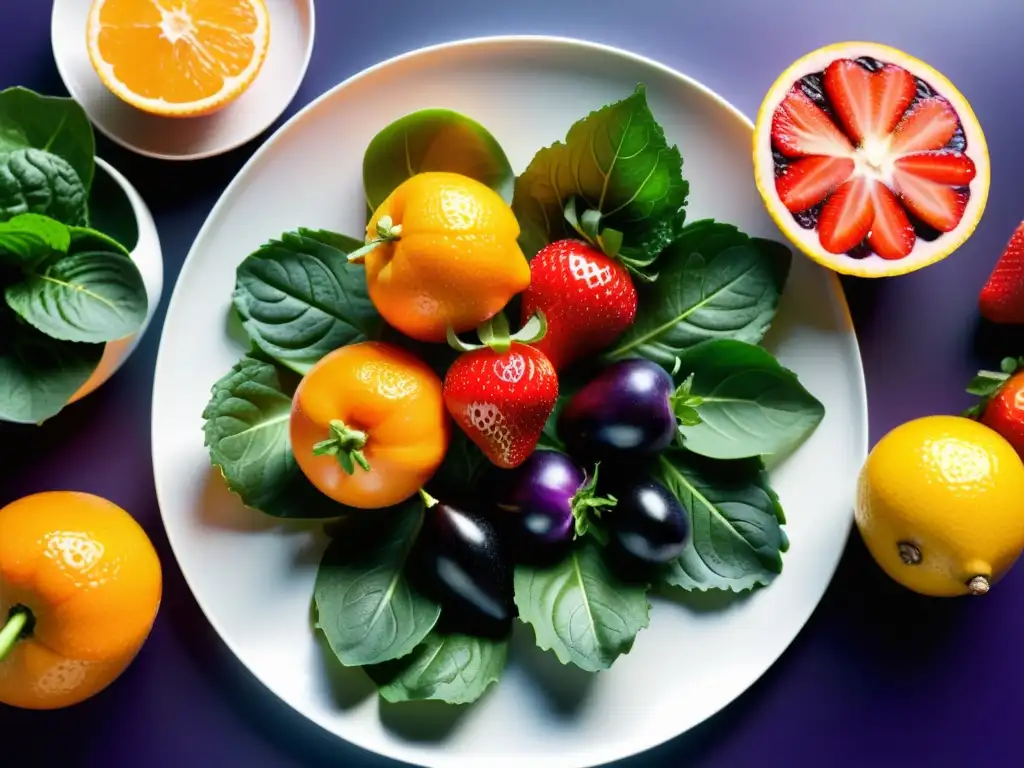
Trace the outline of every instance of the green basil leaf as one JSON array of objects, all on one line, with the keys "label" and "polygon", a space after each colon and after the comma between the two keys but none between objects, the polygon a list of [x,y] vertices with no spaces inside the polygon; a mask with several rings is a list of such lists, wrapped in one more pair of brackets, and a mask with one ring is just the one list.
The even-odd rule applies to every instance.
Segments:
[{"label": "green basil leaf", "polygon": [[824,417],[824,406],[803,387],[794,373],[783,367],[766,349],[743,342],[722,339],[702,343],[687,350],[680,358],[679,378],[692,375],[690,394],[701,399],[696,410],[701,420],[696,425],[680,425],[685,448],[700,455],[720,459],[734,459],[770,455],[793,447],[814,430]]},{"label": "green basil leaf", "polygon": [[521,247],[530,256],[545,244],[565,237],[577,236],[564,217],[565,205],[575,195],[580,216],[586,208],[602,213],[601,226],[623,233],[623,251],[634,257],[654,256],[676,237],[682,225],[689,186],[681,174],[682,158],[677,147],[668,145],[664,133],[648,107],[645,88],[640,84],[631,96],[593,112],[570,127],[566,139],[539,151],[517,180],[512,205],[522,228]]},{"label": "green basil leaf", "polygon": [[57,155],[39,149],[21,149],[0,156],[0,222],[24,213],[34,213],[47,215],[67,225],[87,225],[88,213],[86,189],[74,169],[68,162]]},{"label": "green basil leaf", "polygon": [[499,681],[507,663],[509,642],[459,634],[444,634],[432,632],[410,654],[390,662],[366,667],[366,671],[378,686],[382,698],[393,703],[427,700],[440,701],[455,705],[472,703],[480,698],[492,684]]},{"label": "green basil leaf", "polygon": [[624,582],[617,577],[604,560],[600,547],[589,539],[582,540],[559,564],[543,569],[520,566],[515,570],[515,600],[522,621],[534,627],[537,645],[543,650],[552,650],[563,664],[573,664],[586,671],[595,672],[609,668],[618,657],[630,651],[638,633],[649,625],[649,605],[646,594],[647,586]]},{"label": "green basil leaf", "polygon": [[90,227],[73,226],[67,228],[70,236],[70,242],[66,252],[73,254],[84,251],[99,251],[112,252],[127,257],[131,255],[126,247],[109,235]]},{"label": "green basil leaf", "polygon": [[655,283],[638,286],[639,304],[635,322],[605,355],[608,360],[639,356],[652,360],[671,370],[677,358],[687,349],[709,339],[733,339],[756,344],[762,339],[773,319],[789,272],[792,255],[787,247],[771,241],[749,237],[730,225],[713,222],[698,222],[689,226],[661,255],[658,268],[659,277]]},{"label": "green basil leaf", "polygon": [[28,265],[44,259],[53,253],[66,253],[72,240],[68,228],[54,219],[39,214],[25,213],[0,223],[0,262],[15,265]]},{"label": "green basil leaf", "polygon": [[59,341],[51,338],[22,322],[4,305],[0,305],[0,421],[30,424],[41,423],[59,413],[71,398],[94,373],[103,355],[104,345]]},{"label": "green basil leaf", "polygon": [[25,320],[52,338],[68,341],[99,343],[122,339],[137,332],[145,320],[148,308],[148,298],[140,272],[132,260],[118,253],[100,252],[82,252],[47,260],[26,269],[23,280],[6,287],[5,296],[8,305]]},{"label": "green basil leaf", "polygon": [[346,261],[346,252],[314,238],[295,233],[285,233],[280,239],[270,242],[245,259],[238,268],[233,300],[252,343],[263,352],[292,370],[304,375],[322,356],[337,348],[376,337],[384,325],[368,295],[363,269]]},{"label": "green basil leaf", "polygon": [[676,496],[690,515],[692,530],[691,542],[682,555],[665,569],[664,581],[687,590],[721,589],[738,592],[770,584],[782,569],[782,553],[788,549],[788,541],[781,526],[785,521],[778,497],[770,486],[767,472],[760,460],[714,461],[700,458],[679,449],[671,449],[659,456],[652,469],[652,474]]},{"label": "green basil leaf", "polygon": [[428,636],[440,617],[440,606],[415,590],[406,575],[405,569],[423,521],[423,504],[418,496],[390,510],[373,510],[372,514],[379,519],[380,528],[374,536],[342,537],[333,539],[324,553],[315,582],[314,595],[318,627],[324,634],[333,652],[344,666],[360,666],[378,664],[403,657],[412,652]]},{"label": "green basil leaf", "polygon": [[437,171],[457,173],[477,180],[498,192],[507,202],[511,202],[515,176],[509,161],[497,140],[481,125],[467,116],[448,109],[425,109],[407,115],[389,124],[372,139],[365,152],[363,162],[363,180],[368,207],[372,212],[404,181],[419,173]]},{"label": "green basil leaf", "polygon": [[284,380],[276,365],[247,355],[213,386],[211,398],[203,412],[205,444],[212,464],[219,468],[230,490],[239,496],[245,505],[273,517],[300,519],[337,518],[349,510],[318,491],[304,476],[292,453],[289,435],[289,425],[292,397],[297,381]]},{"label": "green basil leaf", "polygon": [[23,87],[13,87],[0,91],[0,155],[23,149],[40,149],[61,157],[72,167],[86,190],[91,187],[94,175],[95,137],[90,120],[81,105],[73,98],[44,96]]}]

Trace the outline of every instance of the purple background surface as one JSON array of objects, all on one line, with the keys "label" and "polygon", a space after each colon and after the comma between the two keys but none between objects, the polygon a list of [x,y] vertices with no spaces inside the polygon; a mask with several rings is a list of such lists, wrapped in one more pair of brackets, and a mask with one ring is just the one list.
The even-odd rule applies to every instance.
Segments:
[{"label": "purple background surface", "polygon": [[[512,33],[547,33],[599,41],[644,54],[695,77],[752,116],[775,76],[800,55],[821,45],[848,39],[869,39],[898,46],[943,70],[972,103],[989,139],[993,167],[991,195],[985,216],[974,237],[953,257],[917,274],[885,281],[845,281],[867,369],[872,444],[895,424],[921,415],[957,412],[970,403],[962,387],[978,367],[1024,351],[1023,334],[982,328],[977,322],[976,296],[1004,244],[1024,213],[1024,101],[1016,97],[1015,77],[1024,71],[1024,5],[1010,0],[860,0],[853,2],[722,0],[706,3],[646,0],[625,3],[525,0],[497,4],[478,0],[377,0],[370,4],[319,0],[317,45],[306,81],[284,119],[320,93],[372,63],[424,45],[473,36]],[[79,707],[51,714],[0,709],[4,764],[68,768],[106,766],[283,768],[336,765],[363,768],[395,764],[349,746],[304,721],[253,680],[213,634],[186,587],[165,540],[153,488],[149,443],[151,386],[159,333],[171,287],[194,237],[220,192],[266,135],[223,157],[183,165],[139,158],[100,138],[98,153],[127,175],[150,204],[160,231],[166,261],[166,290],[153,328],[129,364],[102,389],[42,428],[0,428],[0,506],[31,492],[71,488],[104,495],[136,514],[156,543],[165,564],[165,600],[152,637],[131,669],[113,687]],[[801,635],[762,680],[718,716],[674,741],[622,763],[623,768],[777,766],[1019,766],[1019,715],[1024,709],[1024,567],[1016,569],[985,599],[927,600],[905,592],[881,576],[855,534],[825,599]],[[53,63],[49,40],[50,2],[0,0],[0,88],[18,84],[53,94],[66,94]]]}]

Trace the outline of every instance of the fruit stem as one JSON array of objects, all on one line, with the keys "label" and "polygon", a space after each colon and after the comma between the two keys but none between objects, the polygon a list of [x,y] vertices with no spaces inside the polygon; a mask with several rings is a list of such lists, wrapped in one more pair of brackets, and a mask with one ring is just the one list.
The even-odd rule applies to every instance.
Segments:
[{"label": "fruit stem", "polygon": [[920,550],[917,546],[907,542],[900,542],[898,545],[900,558],[903,563],[907,565],[918,565],[922,560],[922,554]]},{"label": "fruit stem", "polygon": [[593,474],[577,491],[570,502],[574,525],[574,538],[579,538],[589,533],[602,545],[607,543],[604,531],[595,523],[601,519],[601,507],[615,507],[618,501],[614,496],[602,497],[596,495],[599,464],[595,464]]},{"label": "fruit stem", "polygon": [[991,585],[988,579],[983,576],[976,576],[968,581],[967,585],[972,595],[980,596],[988,593]]},{"label": "fruit stem", "polygon": [[402,233],[402,224],[394,224],[390,216],[385,215],[380,218],[376,226],[377,237],[367,241],[364,246],[348,254],[347,258],[350,263],[362,263],[366,255],[381,244],[399,241]]},{"label": "fruit stem", "polygon": [[682,426],[695,426],[703,422],[697,408],[705,403],[703,397],[691,393],[694,374],[690,373],[669,398],[669,404],[672,411]]},{"label": "fruit stem", "polygon": [[22,636],[27,625],[32,617],[28,609],[21,607],[17,607],[12,610],[6,623],[0,631],[0,663],[7,655]]},{"label": "fruit stem", "polygon": [[367,443],[368,435],[364,432],[350,428],[342,420],[331,420],[329,427],[329,438],[319,442],[313,446],[313,454],[317,456],[329,455],[337,458],[343,469],[349,475],[354,474],[356,465],[369,472],[371,467],[362,450]]},{"label": "fruit stem", "polygon": [[424,503],[427,509],[429,509],[435,506],[439,503],[438,500],[428,493],[425,489],[421,488],[418,492]]}]

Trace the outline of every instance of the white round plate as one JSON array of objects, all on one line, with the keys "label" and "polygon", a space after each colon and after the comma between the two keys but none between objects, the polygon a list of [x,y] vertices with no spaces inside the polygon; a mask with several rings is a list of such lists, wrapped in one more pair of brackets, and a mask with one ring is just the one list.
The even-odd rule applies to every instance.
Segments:
[{"label": "white round plate", "polygon": [[54,0],[51,21],[51,42],[57,68],[71,96],[81,103],[96,128],[113,141],[140,154],[164,160],[194,160],[225,153],[253,139],[265,130],[283,113],[294,97],[306,73],[314,44],[315,16],[313,0],[266,0],[271,19],[270,42],[266,61],[256,79],[246,92],[233,103],[212,115],[184,119],[166,118],[145,113],[125,103],[106,88],[91,65],[86,44],[86,24],[92,0]]},{"label": "white round plate", "polygon": [[791,544],[782,575],[769,587],[711,610],[707,599],[684,605],[655,598],[649,630],[641,632],[632,651],[606,672],[591,676],[565,667],[533,646],[531,629],[517,625],[508,671],[483,700],[460,711],[440,707],[383,704],[359,671],[341,670],[325,653],[309,623],[313,583],[324,542],[311,526],[279,523],[245,508],[225,490],[204,449],[201,415],[212,385],[247,349],[226,331],[236,265],[268,239],[303,225],[359,234],[365,221],[360,162],[370,138],[390,121],[420,108],[445,107],[464,112],[492,130],[519,172],[538,149],[562,138],[573,121],[645,84],[652,110],[684,157],[691,220],[712,216],[754,234],[780,239],[755,190],[751,161],[752,124],[725,101],[694,81],[651,61],[603,46],[562,39],[515,37],[474,40],[423,49],[376,66],[332,89],[298,114],[255,154],[217,203],[188,256],[171,299],[157,363],[152,428],[156,488],[170,542],[196,598],[225,643],[265,686],[321,727],[372,752],[423,766],[578,768],[606,763],[648,749],[695,726],[740,695],[770,667],[804,626],[834,573],[850,529],[855,478],[867,451],[866,397],[858,347],[837,278],[798,255],[768,345],[828,408],[824,421],[804,445],[773,471],[773,481],[786,510]]}]

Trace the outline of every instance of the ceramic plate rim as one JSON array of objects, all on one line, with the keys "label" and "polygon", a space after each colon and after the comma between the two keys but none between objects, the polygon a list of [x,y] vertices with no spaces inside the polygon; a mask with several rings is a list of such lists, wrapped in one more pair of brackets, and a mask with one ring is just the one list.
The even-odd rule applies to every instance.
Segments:
[{"label": "ceramic plate rim", "polygon": [[[541,43],[559,47],[580,48],[592,53],[601,53],[655,69],[698,91],[715,102],[753,132],[753,121],[723,97],[699,81],[675,69],[643,55],[607,44],[558,35],[528,34],[480,36],[451,40],[417,48],[394,56],[361,70],[321,93],[300,109],[263,142],[241,168],[215,203],[195,238],[183,263],[168,303],[166,317],[170,317],[183,299],[177,289],[188,269],[192,269],[192,258],[219,218],[249,169],[263,158],[292,125],[304,119],[319,105],[350,85],[383,69],[407,60],[455,49],[494,46],[512,46]],[[327,721],[301,704],[288,701],[248,665],[194,589],[188,574],[182,569],[183,577],[205,617],[228,649],[256,680],[280,701],[332,736],[366,751],[401,763],[423,765],[428,763],[412,763],[389,748],[373,746],[357,734],[342,737],[331,728]],[[863,359],[847,301],[837,273],[824,269],[832,294],[831,301],[848,333],[843,342],[852,345],[855,381],[851,382],[859,406],[860,422],[850,419],[861,434],[855,453],[863,461],[867,455],[869,443],[868,405]],[[614,751],[605,748],[600,756],[589,751],[581,754],[572,763],[582,768],[608,764],[651,750],[681,736],[695,725],[655,742],[638,745],[625,740],[619,743],[627,746]],[[845,546],[829,566],[829,576],[814,607],[801,622],[791,638],[742,692],[708,713],[701,722],[705,722],[736,701],[773,667],[801,633],[820,602],[840,563]],[[163,500],[167,495],[156,469],[156,454],[153,450],[155,488],[162,521],[165,515]],[[154,382],[159,381],[164,367],[164,336],[162,332],[155,369]],[[170,548],[179,562],[174,536],[164,520]],[[847,541],[854,525],[852,515],[845,532]],[[156,411],[154,407],[150,429],[156,429]],[[157,390],[154,385],[154,405]],[[794,258],[803,258],[796,252]]]},{"label": "ceramic plate rim", "polygon": [[[228,153],[259,137],[292,105],[306,77],[315,45],[316,35],[316,19],[315,0],[300,0],[307,5],[309,13],[309,32],[301,64],[294,82],[279,111],[269,120],[259,127],[245,133],[219,147],[203,151],[183,154],[168,154],[145,149],[135,146],[98,123],[90,117],[90,121],[96,130],[115,144],[133,153],[158,160],[184,162],[207,159]],[[57,16],[58,3],[54,0],[51,10],[51,52],[60,78],[72,98],[78,99],[69,83],[73,83],[75,78],[69,78],[57,49],[58,35],[53,34],[54,28],[58,25]],[[290,118],[279,128],[283,129],[290,122]],[[277,135],[277,130],[266,141]]]}]

